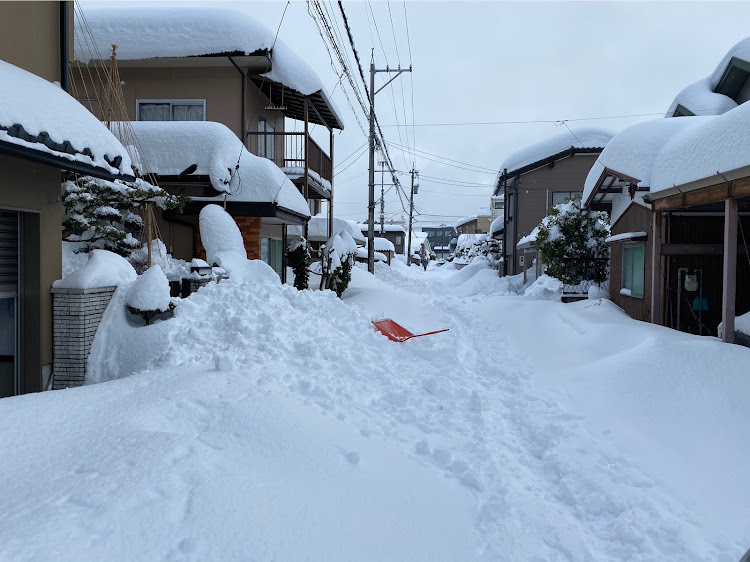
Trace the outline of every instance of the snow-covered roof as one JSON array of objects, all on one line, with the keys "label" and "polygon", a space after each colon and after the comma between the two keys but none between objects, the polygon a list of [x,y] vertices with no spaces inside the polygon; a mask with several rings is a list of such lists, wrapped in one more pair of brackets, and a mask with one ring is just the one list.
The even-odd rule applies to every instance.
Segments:
[{"label": "snow-covered roof", "polygon": [[0,143],[26,149],[54,158],[63,169],[68,167],[97,175],[132,176],[131,160],[126,150],[110,131],[90,112],[60,87],[34,74],[3,61],[0,62]]},{"label": "snow-covered roof", "polygon": [[658,119],[633,125],[618,133],[607,145],[600,154],[588,174],[584,186],[582,201],[587,204],[605,168],[637,180],[639,186],[650,187],[652,168],[661,150],[669,140],[684,131],[700,125],[712,117],[682,117],[673,119]]},{"label": "snow-covered roof", "polygon": [[491,223],[489,231],[490,235],[493,235],[500,232],[504,231],[504,216],[500,216],[495,219]]},{"label": "snow-covered roof", "polygon": [[[743,104],[719,116],[696,118],[701,120],[698,126],[687,128],[677,135],[673,136],[660,152],[652,169],[650,190],[652,194],[668,190],[673,187],[708,178],[718,175],[718,182],[724,181],[721,175],[750,165],[750,104]],[[670,120],[678,121],[689,118],[681,117]]]},{"label": "snow-covered roof", "polygon": [[507,169],[508,175],[520,169],[571,149],[603,149],[611,138],[615,135],[614,131],[595,127],[580,127],[543,140],[539,142],[525,147],[513,153],[504,160],[500,167],[500,171]]},{"label": "snow-covered roof", "polygon": [[697,115],[717,115],[722,114],[738,106],[734,100],[723,94],[715,92],[733,57],[750,63],[750,36],[735,44],[724,56],[711,75],[692,84],[683,89],[675,98],[666,113],[666,117],[672,117],[679,104]]},{"label": "snow-covered roof", "polygon": [[535,243],[539,232],[539,225],[537,225],[532,231],[531,233],[521,238],[517,244],[516,248],[526,245],[532,246]]},{"label": "snow-covered roof", "polygon": [[223,54],[241,55],[264,54],[270,52],[271,70],[263,76],[286,86],[306,96],[322,91],[334,116],[343,123],[317,72],[276,36],[276,31],[267,27],[244,12],[228,8],[187,6],[171,7],[136,6],[114,7],[87,4],[85,10],[87,29],[83,31],[79,29],[81,21],[76,17],[76,35],[87,36],[90,29],[92,45],[87,42],[76,42],[75,59],[87,63],[92,59],[107,58],[113,43],[117,45],[117,60],[140,60],[207,56]]},{"label": "snow-covered roof", "polygon": [[476,220],[478,215],[475,215],[471,216],[465,217],[456,222],[453,226],[457,229],[464,225]]},{"label": "snow-covered roof", "polygon": [[713,91],[710,76],[688,86],[679,92],[670,106],[665,116],[670,117],[674,116],[679,104],[696,115],[719,115],[739,105],[734,100],[727,96]]},{"label": "snow-covered roof", "polygon": [[[389,224],[384,224],[384,233],[392,232],[406,234],[406,230],[403,226],[399,225]],[[361,222],[358,226],[361,232],[368,232],[368,225]],[[374,230],[377,234],[381,232],[381,226],[378,222],[374,226]]]},{"label": "snow-covered roof", "polygon": [[[315,242],[324,242],[328,240],[328,217],[324,215],[320,214],[311,218],[308,223],[308,235],[307,240]],[[346,232],[357,244],[362,245],[366,244],[366,239],[359,230],[354,222],[334,217],[333,224],[333,233]],[[291,236],[304,236],[304,227],[300,225],[289,225],[287,233]]]},{"label": "snow-covered roof", "polygon": [[480,207],[477,213],[477,217],[486,217],[491,216],[491,212],[489,207]]},{"label": "snow-covered roof", "polygon": [[[218,191],[228,193],[228,201],[245,202],[273,202],[286,209],[304,216],[309,216],[309,206],[299,191],[287,177],[272,161],[251,154],[232,131],[222,124],[202,121],[190,122],[137,121],[131,124],[136,137],[143,171],[164,176],[177,176],[195,164],[198,168],[190,175],[207,175],[213,187]],[[194,197],[195,200],[207,201],[223,200],[223,195],[209,198]]]},{"label": "snow-covered roof", "polygon": [[386,252],[390,251],[395,253],[395,247],[392,242],[385,238],[379,237],[374,237],[373,247],[376,252]]}]

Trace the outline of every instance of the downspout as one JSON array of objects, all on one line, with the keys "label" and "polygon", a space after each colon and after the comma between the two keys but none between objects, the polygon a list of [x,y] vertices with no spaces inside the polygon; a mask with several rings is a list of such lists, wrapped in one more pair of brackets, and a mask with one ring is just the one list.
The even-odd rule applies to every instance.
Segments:
[{"label": "downspout", "polygon": [[234,61],[232,57],[228,55],[228,59],[240,74],[242,78],[241,83],[241,125],[239,129],[240,135],[240,139],[245,146],[248,138],[245,130],[246,124],[245,120],[246,116],[245,101],[246,103],[246,75]]},{"label": "downspout", "polygon": [[518,209],[519,189],[518,187],[521,182],[521,178],[519,175],[516,180],[515,185],[513,188],[514,192],[514,210],[513,227],[514,225],[512,242],[513,246],[513,270],[515,274],[517,265],[517,242],[518,234],[517,230],[518,226]]},{"label": "downspout", "polygon": [[70,92],[69,49],[69,16],[68,12],[69,6],[69,1],[61,1],[59,4],[60,12],[59,17],[60,31],[59,35],[60,39],[60,80],[61,88],[66,92]]},{"label": "downspout", "polygon": [[503,184],[503,209],[504,213],[503,234],[503,275],[508,276],[507,257],[507,243],[508,221],[507,179],[504,171],[502,180]]}]

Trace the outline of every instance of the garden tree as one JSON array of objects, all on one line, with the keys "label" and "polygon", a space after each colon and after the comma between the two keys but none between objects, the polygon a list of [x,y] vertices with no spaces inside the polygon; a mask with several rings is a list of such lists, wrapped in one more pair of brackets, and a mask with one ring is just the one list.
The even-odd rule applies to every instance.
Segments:
[{"label": "garden tree", "polygon": [[454,259],[461,259],[465,261],[471,261],[474,257],[482,256],[486,258],[491,266],[496,266],[502,259],[502,253],[500,241],[494,239],[487,235],[479,235],[472,238],[470,243],[459,246],[450,261]]},{"label": "garden tree", "polygon": [[152,203],[162,209],[175,209],[181,212],[188,201],[190,197],[170,195],[162,189],[139,178],[132,182],[126,182],[118,180],[111,181],[87,176],[76,179],[74,174],[65,174],[63,185],[63,203],[67,216],[63,224],[63,230],[69,234],[63,238],[68,241],[84,243],[80,251],[87,252],[93,249],[105,249],[126,257],[136,249],[140,248],[141,244],[131,233],[139,231],[143,225],[143,219],[133,211]]},{"label": "garden tree", "polygon": [[352,237],[346,232],[340,232],[332,236],[327,242],[324,248],[323,255],[323,262],[321,284],[321,288],[328,288],[336,293],[339,298],[343,295],[351,279],[351,272],[357,250],[356,243]]},{"label": "garden tree", "polygon": [[305,239],[293,241],[287,248],[287,264],[292,268],[294,275],[294,287],[300,290],[308,289],[309,279],[308,263],[310,256],[309,247]]},{"label": "garden tree", "polygon": [[150,324],[153,318],[175,308],[171,300],[169,282],[159,265],[153,265],[135,280],[129,290],[126,300],[126,308],[133,314],[141,316],[144,320],[146,325]]},{"label": "garden tree", "polygon": [[554,206],[540,224],[536,242],[542,261],[547,266],[546,273],[567,284],[577,284],[583,281],[592,281],[600,283],[608,278],[608,265],[609,249],[605,242],[609,234],[609,221],[607,213],[586,210],[581,207],[581,195],[577,194],[572,200]]}]

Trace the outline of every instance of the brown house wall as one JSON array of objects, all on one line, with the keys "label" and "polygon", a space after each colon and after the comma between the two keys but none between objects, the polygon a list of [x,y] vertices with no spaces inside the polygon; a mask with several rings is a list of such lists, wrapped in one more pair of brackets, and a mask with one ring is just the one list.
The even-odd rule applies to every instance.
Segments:
[{"label": "brown house wall", "polygon": [[[257,217],[234,217],[242,235],[243,240],[248,259],[261,259],[261,218]],[[195,244],[196,242],[195,256],[201,259],[206,259],[206,252],[201,241],[199,229],[195,229]]]},{"label": "brown house wall", "polygon": [[644,282],[644,297],[635,297],[620,294],[622,275],[622,249],[630,242],[618,242],[611,245],[610,266],[610,294],[611,300],[626,312],[632,318],[646,322],[650,321],[651,289],[650,285],[651,271],[651,250],[649,242],[651,238],[651,211],[638,204],[632,204],[611,228],[611,235],[621,234],[628,232],[647,232],[648,238],[644,241],[637,244],[643,243],[645,247],[644,252],[645,271]]},{"label": "brown house wall", "polygon": [[[41,266],[40,287],[36,288],[41,294],[41,364],[52,365],[52,300],[50,292],[52,282],[62,277],[62,208],[60,203],[61,173],[59,169],[5,156],[0,156],[0,208],[35,213],[39,213],[40,224]],[[26,381],[26,391],[41,390],[41,372],[37,378]]]},{"label": "brown house wall", "polygon": [[[512,248],[519,242],[521,238],[529,234],[541,221],[546,215],[552,200],[552,192],[561,191],[573,191],[582,192],[586,177],[599,154],[586,154],[573,156],[556,161],[553,167],[545,166],[522,175],[518,184],[517,216],[515,220],[515,242],[507,248],[508,252],[512,252]],[[511,268],[510,273],[519,273],[522,269],[518,264],[514,264],[515,268]]]},{"label": "brown house wall", "polygon": [[[8,2],[2,1],[0,5],[0,59],[31,72],[50,81],[60,81],[60,11],[59,2],[45,1],[12,1]],[[68,5],[69,19],[69,53],[73,54],[73,1]]]}]

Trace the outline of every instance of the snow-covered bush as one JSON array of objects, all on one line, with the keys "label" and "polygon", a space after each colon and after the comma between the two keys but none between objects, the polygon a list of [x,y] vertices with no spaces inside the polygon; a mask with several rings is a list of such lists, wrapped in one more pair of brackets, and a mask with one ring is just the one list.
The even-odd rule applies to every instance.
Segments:
[{"label": "snow-covered bush", "polygon": [[137,278],[131,287],[126,300],[126,306],[131,313],[141,316],[148,326],[154,317],[174,308],[171,300],[169,283],[160,266],[154,265]]},{"label": "snow-covered bush", "polygon": [[609,234],[609,220],[606,212],[590,211],[581,208],[581,197],[578,193],[572,200],[554,206],[546,217],[540,222],[536,243],[548,275],[568,284],[577,284],[583,281],[603,282],[607,279],[609,250],[605,242]]},{"label": "snow-covered bush", "polygon": [[66,241],[82,242],[81,251],[88,252],[93,249],[105,249],[127,257],[142,245],[131,233],[139,231],[143,225],[143,219],[133,211],[152,203],[163,209],[176,209],[181,212],[189,198],[185,196],[173,196],[141,179],[137,179],[133,182],[112,181],[86,176],[76,180],[74,174],[66,174],[63,183],[63,203],[67,216],[63,224]]},{"label": "snow-covered bush", "polygon": [[348,286],[351,279],[351,270],[356,258],[357,248],[356,243],[348,232],[342,231],[332,236],[327,242],[324,249],[323,264],[323,274],[322,283],[328,288],[336,292],[337,296],[341,297]]},{"label": "snow-covered bush", "polygon": [[305,239],[293,241],[287,248],[287,264],[292,268],[294,275],[294,287],[300,290],[307,289],[309,284],[309,273],[307,268],[310,255],[309,247]]},{"label": "snow-covered bush", "polygon": [[502,260],[502,252],[500,242],[485,234],[478,235],[460,235],[456,249],[452,258],[461,262],[468,263],[476,257],[481,256],[486,257],[491,267],[496,267]]}]

